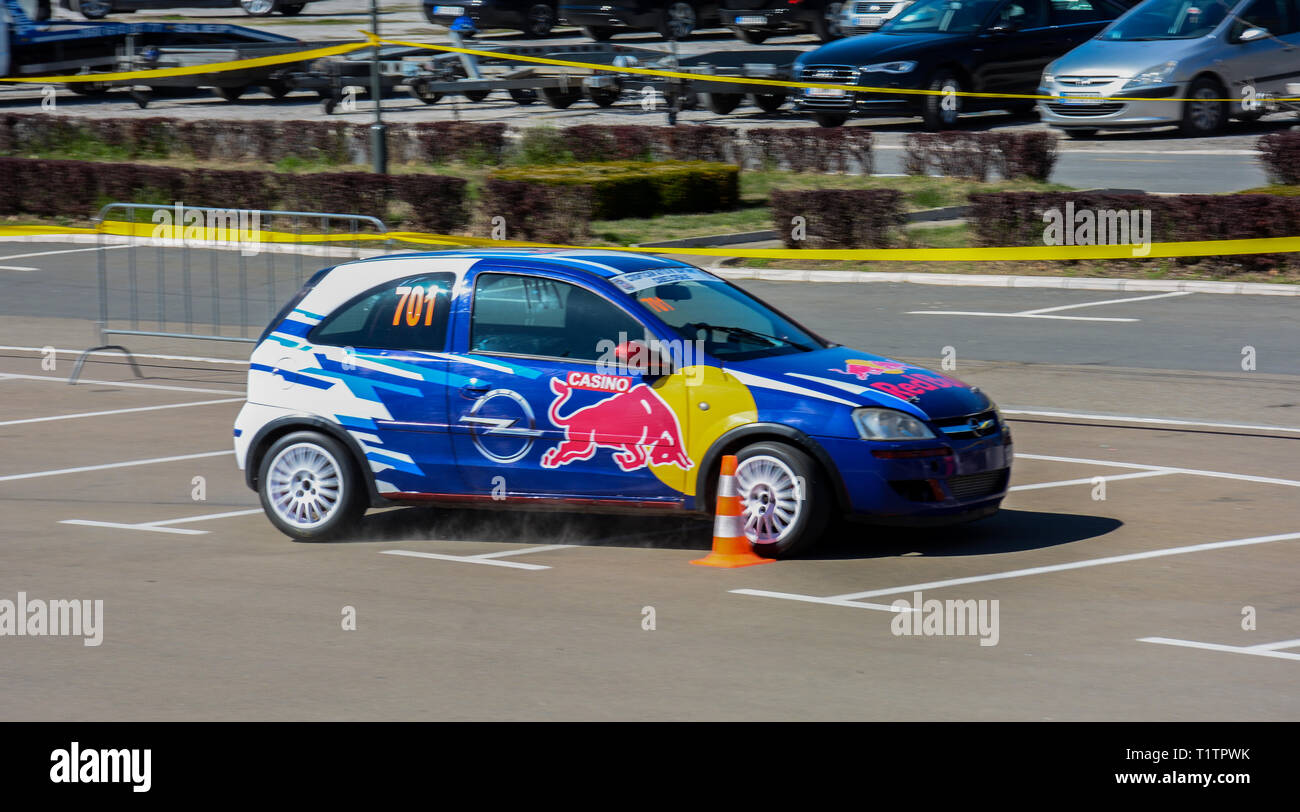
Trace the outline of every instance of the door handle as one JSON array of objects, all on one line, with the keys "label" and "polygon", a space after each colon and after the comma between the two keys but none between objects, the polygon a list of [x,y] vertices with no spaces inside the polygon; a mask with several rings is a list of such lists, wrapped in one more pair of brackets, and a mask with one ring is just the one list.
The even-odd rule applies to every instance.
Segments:
[{"label": "door handle", "polygon": [[476,379],[473,379],[468,382],[460,389],[460,393],[463,398],[471,400],[475,400],[490,390],[490,386]]}]

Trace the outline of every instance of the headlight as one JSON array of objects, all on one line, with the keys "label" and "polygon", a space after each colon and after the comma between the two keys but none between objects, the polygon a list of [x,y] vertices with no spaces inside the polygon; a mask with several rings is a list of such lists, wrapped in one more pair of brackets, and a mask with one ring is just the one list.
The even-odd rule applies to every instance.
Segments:
[{"label": "headlight", "polygon": [[858,69],[863,73],[872,73],[876,72],[894,74],[902,74],[910,72],[915,69],[917,62],[913,61],[894,61],[890,62],[878,63],[863,66]]},{"label": "headlight", "polygon": [[1046,66],[1043,73],[1040,81],[1040,85],[1045,86],[1049,85],[1054,81],[1056,72],[1057,62],[1053,61]]},{"label": "headlight", "polygon": [[802,77],[804,66],[801,61],[797,61],[793,64],[792,71],[792,76],[796,81]]},{"label": "headlight", "polygon": [[871,440],[902,441],[911,440],[936,439],[932,431],[921,421],[901,411],[883,408],[860,408],[853,411],[852,416],[862,439]]},{"label": "headlight", "polygon": [[1126,89],[1160,84],[1166,81],[1172,74],[1177,66],[1176,61],[1168,61],[1139,72],[1125,83],[1124,88]]}]

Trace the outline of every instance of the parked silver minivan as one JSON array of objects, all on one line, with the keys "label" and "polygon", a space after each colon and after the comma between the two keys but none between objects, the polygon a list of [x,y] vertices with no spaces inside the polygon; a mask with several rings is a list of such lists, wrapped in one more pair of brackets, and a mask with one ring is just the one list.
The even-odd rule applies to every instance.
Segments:
[{"label": "parked silver minivan", "polygon": [[1073,136],[1088,137],[1100,129],[1145,128],[1176,125],[1187,135],[1208,135],[1220,132],[1230,117],[1251,121],[1265,113],[1259,100],[1269,94],[1286,96],[1286,85],[1300,80],[1300,0],[1146,0],[1119,18],[1098,35],[1047,66],[1040,82],[1039,94],[1055,98],[1038,104],[1043,121]]}]

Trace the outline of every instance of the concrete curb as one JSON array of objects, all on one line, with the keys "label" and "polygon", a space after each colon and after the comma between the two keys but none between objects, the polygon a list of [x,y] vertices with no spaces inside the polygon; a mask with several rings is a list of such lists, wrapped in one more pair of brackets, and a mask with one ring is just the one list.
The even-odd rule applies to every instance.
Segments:
[{"label": "concrete curb", "polygon": [[1076,290],[1155,292],[1182,292],[1281,296],[1300,296],[1300,284],[1242,283],[1190,280],[1156,280],[995,275],[807,270],[714,267],[706,270],[728,279],[786,282],[823,283],[865,283],[878,282],[973,287],[1038,288]]}]

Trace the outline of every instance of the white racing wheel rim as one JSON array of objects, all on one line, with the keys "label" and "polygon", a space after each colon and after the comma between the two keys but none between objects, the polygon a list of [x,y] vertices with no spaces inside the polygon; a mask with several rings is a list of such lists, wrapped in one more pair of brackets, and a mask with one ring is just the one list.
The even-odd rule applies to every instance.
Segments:
[{"label": "white racing wheel rim", "polygon": [[302,529],[316,528],[328,521],[339,508],[345,495],[340,463],[326,449],[311,443],[296,443],[283,449],[277,454],[268,467],[266,489],[271,508],[280,519],[291,526]]},{"label": "white racing wheel rim", "polygon": [[270,11],[273,4],[273,0],[242,0],[241,5],[249,14],[263,14]]},{"label": "white racing wheel rim", "polygon": [[768,544],[780,542],[788,536],[798,521],[803,505],[797,476],[789,466],[778,458],[767,455],[757,455],[738,462],[736,474],[738,491],[741,499],[746,537],[753,543]]}]

